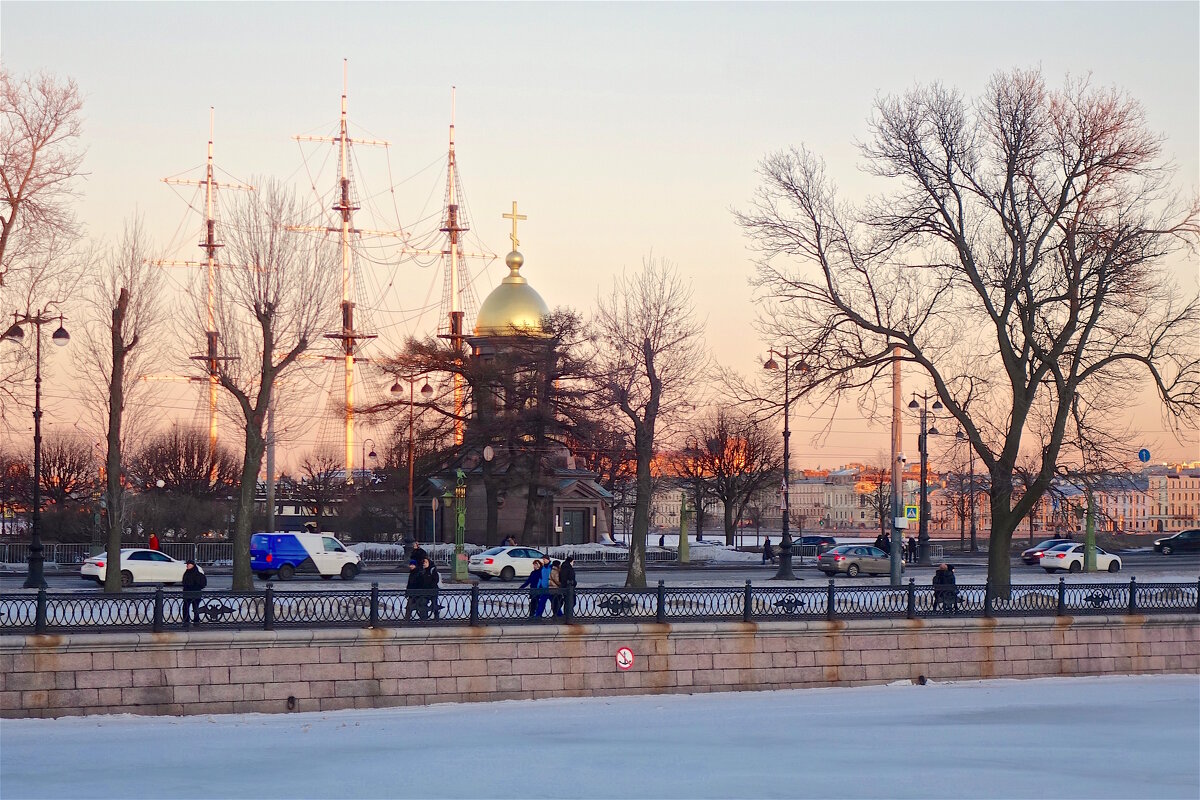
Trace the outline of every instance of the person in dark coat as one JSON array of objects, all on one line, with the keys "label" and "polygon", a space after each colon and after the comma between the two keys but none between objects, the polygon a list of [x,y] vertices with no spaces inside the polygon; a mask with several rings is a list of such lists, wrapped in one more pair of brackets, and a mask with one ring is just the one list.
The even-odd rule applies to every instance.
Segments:
[{"label": "person in dark coat", "polygon": [[[186,561],[185,571],[182,578],[183,600],[183,628],[188,629],[192,623],[199,626],[201,622],[200,617],[201,591],[207,586],[206,576],[197,567],[194,561],[190,560]],[[189,606],[191,613],[189,618]]]},{"label": "person in dark coat", "polygon": [[530,592],[529,603],[529,615],[531,619],[535,616],[535,608],[540,594],[538,586],[541,576],[542,561],[538,560],[534,560],[532,567],[532,571],[526,579],[517,589],[529,588]]},{"label": "person in dark coat", "polygon": [[910,536],[907,541],[907,560],[911,563],[915,563],[918,559],[918,548],[917,541],[914,537]]},{"label": "person in dark coat", "polygon": [[938,566],[931,581],[934,587],[934,610],[940,609],[948,613],[956,607],[956,582],[952,570],[947,564],[943,563]]},{"label": "person in dark coat", "polygon": [[423,561],[424,560],[430,558],[428,552],[423,549],[419,541],[414,541],[412,550],[410,556],[410,561],[416,564],[419,570]]},{"label": "person in dark coat", "polygon": [[416,561],[410,561],[408,578],[405,591],[406,601],[405,621],[411,621],[415,613],[419,615],[422,610],[423,595],[425,587],[424,571],[418,567]]},{"label": "person in dark coat", "polygon": [[423,580],[424,586],[428,594],[424,599],[427,612],[426,616],[431,615],[435,620],[440,619],[440,612],[441,608],[439,601],[440,574],[434,562],[428,558],[423,560]]},{"label": "person in dark coat", "polygon": [[775,563],[775,553],[769,537],[766,537],[762,550],[762,564]]},{"label": "person in dark coat", "polygon": [[577,579],[574,564],[574,556],[568,555],[562,562],[559,569],[559,583],[564,593],[563,600],[563,609],[573,614],[574,590],[577,585]]}]

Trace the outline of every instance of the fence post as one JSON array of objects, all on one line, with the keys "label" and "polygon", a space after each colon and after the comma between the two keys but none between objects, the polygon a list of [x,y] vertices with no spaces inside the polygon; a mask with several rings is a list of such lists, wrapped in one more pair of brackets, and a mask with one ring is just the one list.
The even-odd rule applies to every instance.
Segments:
[{"label": "fence post", "polygon": [[826,619],[832,621],[835,617],[835,584],[834,579],[830,578],[828,582],[827,593],[827,600]]},{"label": "fence post", "polygon": [[575,602],[575,586],[567,586],[565,592],[565,613],[564,620],[566,624],[573,624],[573,610]]},{"label": "fence post", "polygon": [[753,603],[751,582],[748,578],[745,583],[743,598],[743,607],[742,622],[751,622],[753,611]]},{"label": "fence post", "polygon": [[1138,607],[1136,597],[1137,590],[1136,577],[1132,576],[1131,575],[1129,588],[1128,613],[1132,615],[1138,613]]},{"label": "fence post", "polygon": [[1066,612],[1065,587],[1065,578],[1060,576],[1057,589],[1057,597],[1056,616],[1064,616]]},{"label": "fence post", "polygon": [[473,582],[470,589],[469,616],[469,625],[474,627],[479,625],[479,586],[478,582]]},{"label": "fence post", "polygon": [[916,619],[916,605],[915,578],[910,577],[907,589],[907,602],[906,615],[908,619]]},{"label": "fence post", "polygon": [[39,588],[36,601],[35,620],[35,632],[39,634],[45,633],[47,629],[47,592],[45,588]]},{"label": "fence post", "polygon": [[156,633],[162,632],[164,625],[164,599],[162,586],[158,586],[155,591],[154,598],[152,625],[152,631]]},{"label": "fence post", "polygon": [[990,618],[993,616],[992,603],[993,599],[992,586],[989,580],[985,582],[984,609],[984,618]]},{"label": "fence post", "polygon": [[666,621],[666,608],[665,581],[659,580],[657,587],[656,620],[657,624],[664,624]]},{"label": "fence post", "polygon": [[379,586],[378,582],[372,582],[371,586],[369,615],[369,627],[374,628],[378,627],[379,623]]},{"label": "fence post", "polygon": [[264,616],[263,618],[264,630],[273,630],[275,614],[274,603],[274,593],[273,584],[267,583],[264,593]]}]

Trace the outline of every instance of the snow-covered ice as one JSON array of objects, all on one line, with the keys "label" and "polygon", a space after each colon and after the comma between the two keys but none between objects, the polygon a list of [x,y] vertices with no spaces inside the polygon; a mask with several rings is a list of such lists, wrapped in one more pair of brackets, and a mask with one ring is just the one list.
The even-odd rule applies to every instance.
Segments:
[{"label": "snow-covered ice", "polygon": [[4,721],[0,726],[0,797],[21,798],[351,798],[419,797],[574,798],[913,797],[1195,798],[1200,796],[1200,675],[1033,679],[722,694],[565,699],[299,714],[148,718],[127,716]]}]

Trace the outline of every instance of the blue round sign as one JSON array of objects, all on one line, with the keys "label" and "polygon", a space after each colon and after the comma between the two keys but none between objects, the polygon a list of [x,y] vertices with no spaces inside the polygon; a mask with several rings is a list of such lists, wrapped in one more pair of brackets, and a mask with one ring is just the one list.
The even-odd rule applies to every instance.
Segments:
[{"label": "blue round sign", "polygon": [[1147,463],[1150,459],[1150,451],[1144,447],[1143,449],[1139,450],[1138,455],[1139,460],[1143,463]]}]

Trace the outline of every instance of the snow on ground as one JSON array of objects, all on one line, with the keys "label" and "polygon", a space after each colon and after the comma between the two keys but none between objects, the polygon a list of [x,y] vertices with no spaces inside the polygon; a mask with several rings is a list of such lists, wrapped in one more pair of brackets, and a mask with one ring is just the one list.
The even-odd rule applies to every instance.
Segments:
[{"label": "snow on ground", "polygon": [[7,800],[23,798],[325,798],[430,797],[571,798],[916,797],[1195,798],[1200,794],[1200,677],[1194,675],[1035,679],[722,694],[548,700],[300,714],[149,718],[127,716],[4,721],[0,729],[0,794]]}]

